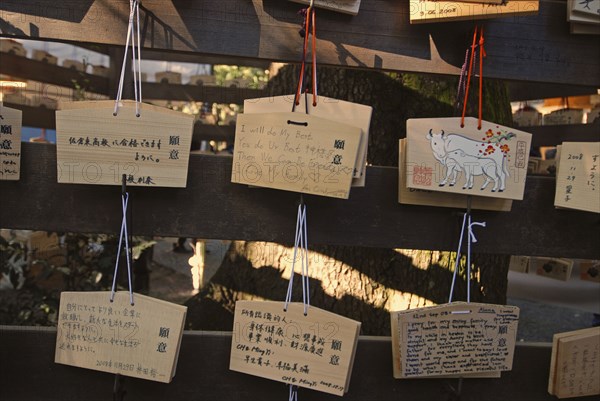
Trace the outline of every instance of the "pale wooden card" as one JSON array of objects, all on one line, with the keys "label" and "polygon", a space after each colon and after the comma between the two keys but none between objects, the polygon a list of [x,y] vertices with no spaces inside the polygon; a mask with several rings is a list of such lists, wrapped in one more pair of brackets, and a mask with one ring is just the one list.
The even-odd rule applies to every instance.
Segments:
[{"label": "pale wooden card", "polygon": [[595,17],[596,23],[600,23],[600,0],[568,0],[568,7],[570,11],[577,13],[583,14],[590,17]]},{"label": "pale wooden card", "polygon": [[581,210],[597,213],[600,213],[600,142],[592,142],[588,143],[580,142],[564,142],[561,147],[559,165],[558,163],[555,198],[555,206],[565,208]]},{"label": "pale wooden card", "polygon": [[511,370],[520,308],[513,306],[473,303],[456,302],[451,304],[400,311],[391,313],[394,378],[419,378],[464,375],[471,376],[478,373],[491,374],[497,377],[497,372]]},{"label": "pale wooden card", "polygon": [[174,375],[186,315],[187,307],[152,298],[134,293],[134,306],[131,306],[128,292],[116,292],[114,302],[109,301],[110,292],[61,292],[55,359],[58,363],[161,382],[169,383]]},{"label": "pale wooden card", "polygon": [[0,102],[0,133],[0,180],[20,180],[21,143],[22,111],[15,109],[6,107]]},{"label": "pale wooden card", "polygon": [[597,395],[600,393],[600,351],[600,326],[568,332],[554,334],[548,388],[549,393],[560,398],[566,398]]},{"label": "pale wooden card", "polygon": [[[321,8],[325,9],[353,15],[357,15],[360,7],[361,0],[314,0],[314,7]],[[311,0],[291,0],[291,1],[302,4],[309,5]]]},{"label": "pale wooden card", "polygon": [[135,116],[135,101],[123,101],[117,116],[113,115],[114,101],[101,101],[69,102],[61,104],[61,110],[56,112],[58,183],[67,183],[113,185],[121,185],[123,173],[127,178],[127,185],[133,185],[151,187],[186,187],[188,166],[194,117],[180,112],[144,103],[140,105],[140,117]]},{"label": "pale wooden card", "polygon": [[337,198],[348,198],[361,135],[360,128],[305,114],[288,112],[286,113],[238,114],[237,118],[231,182]]},{"label": "pale wooden card", "polygon": [[580,272],[580,279],[582,280],[600,283],[600,260],[587,260],[585,261],[581,261],[579,266]]},{"label": "pale wooden card", "polygon": [[532,1],[526,0],[513,0],[500,4],[481,4],[481,2],[441,1],[417,0],[410,0],[410,23],[418,23],[443,22],[461,20],[471,20],[522,15],[534,15],[538,13],[539,7],[539,0]]},{"label": "pale wooden card", "polygon": [[461,118],[431,118],[427,119],[407,119],[407,187],[412,188],[497,198],[519,200],[523,199],[531,138],[531,134],[489,122],[483,120],[481,130],[477,130],[478,120],[474,118],[466,118],[462,129],[460,126]]},{"label": "pale wooden card", "polygon": [[580,124],[583,122],[583,110],[577,109],[572,109],[562,108],[554,111],[543,116],[543,125],[557,125]]},{"label": "pale wooden card", "polygon": [[[467,208],[467,195],[459,194],[435,192],[429,190],[408,188],[406,184],[406,163],[405,159],[406,153],[406,138],[399,140],[399,186],[398,201],[402,204],[423,205],[440,207],[463,208]],[[473,196],[471,205],[472,209],[502,211],[511,211],[512,205],[512,200],[502,199],[488,198]]]},{"label": "pale wooden card", "polygon": [[521,273],[528,273],[529,269],[530,257],[526,256],[512,255],[510,258],[509,267],[509,271],[513,271]]},{"label": "pale wooden card", "polygon": [[305,317],[302,303],[290,303],[286,312],[283,310],[284,302],[262,301],[236,301],[230,363],[230,369],[236,371],[341,396],[348,391],[351,374],[361,323],[312,306]]},{"label": "pale wooden card", "polygon": [[572,259],[567,259],[543,257],[530,257],[529,266],[530,270],[535,272],[537,275],[563,281],[568,281],[572,272],[574,263]]},{"label": "pale wooden card", "polygon": [[[364,105],[321,96],[318,97],[318,102],[317,106],[312,106],[312,96],[309,94],[308,110],[311,115],[354,126],[361,128],[362,132],[352,183],[353,187],[365,187],[367,154],[369,135],[369,130],[372,112],[372,107]],[[294,95],[289,95],[285,96],[276,96],[263,98],[247,99],[244,102],[244,113],[249,114],[278,112],[289,112],[292,108],[294,100]],[[296,112],[306,114],[306,107],[307,103],[303,96],[300,103],[296,108]]]}]

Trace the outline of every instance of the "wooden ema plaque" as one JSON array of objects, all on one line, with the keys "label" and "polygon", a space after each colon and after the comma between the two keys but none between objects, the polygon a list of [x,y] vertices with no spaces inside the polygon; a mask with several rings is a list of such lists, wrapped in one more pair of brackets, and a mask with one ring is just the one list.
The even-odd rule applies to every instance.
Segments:
[{"label": "wooden ema plaque", "polygon": [[230,369],[236,371],[341,396],[348,391],[351,374],[361,323],[311,306],[305,317],[302,303],[290,303],[286,312],[283,310],[284,302],[260,301],[237,301],[235,309],[233,335],[231,350]]},{"label": "wooden ema plaque", "polygon": [[61,104],[61,110],[56,111],[58,183],[117,185],[122,184],[122,174],[126,175],[127,185],[154,187],[186,187],[187,173],[194,117],[190,115],[144,103],[140,105],[140,117],[135,116],[135,101],[123,101],[116,117],[113,115],[114,101],[101,101],[69,102]]},{"label": "wooden ema plaque", "polygon": [[[361,0],[314,0],[314,5],[315,7],[338,12],[353,15],[357,15],[360,7]],[[310,5],[311,1],[309,0],[290,0],[301,4]]]},{"label": "wooden ema plaque", "polygon": [[600,142],[582,143],[584,142],[565,142],[561,145],[559,163],[557,170],[557,174],[555,198],[555,206],[565,208],[574,209],[597,213],[600,213]]},{"label": "wooden ema plaque", "polygon": [[481,1],[442,1],[420,0],[410,0],[410,23],[446,22],[451,21],[484,19],[500,17],[534,15],[538,13],[539,9],[539,0],[530,1],[528,0],[511,0],[503,2],[499,4],[485,4]]},{"label": "wooden ema plaque", "polygon": [[537,275],[563,281],[568,281],[571,275],[574,265],[574,261],[570,259],[553,258],[543,257],[530,257],[529,262],[530,270],[535,272]]},{"label": "wooden ema plaque", "polygon": [[407,187],[412,188],[497,198],[519,200],[523,199],[531,138],[531,134],[511,128],[484,121],[480,130],[477,127],[479,121],[475,118],[465,118],[464,127],[460,128],[461,118],[433,118],[429,119],[407,119]]},{"label": "wooden ema plaque", "polygon": [[[367,154],[372,107],[364,105],[321,96],[318,97],[318,103],[316,107],[312,105],[311,95],[309,95],[308,110],[309,114],[316,117],[320,117],[341,123],[359,127],[362,133],[352,181],[352,187],[365,187]],[[294,100],[294,95],[278,96],[262,98],[248,99],[244,100],[244,113],[249,114],[278,112],[289,112],[292,108]],[[296,113],[306,114],[306,103],[303,96],[300,103],[296,108]]]},{"label": "wooden ema plaque", "polygon": [[591,23],[600,23],[600,0],[567,0],[568,14],[569,16],[576,15],[580,15],[589,19],[584,22]]},{"label": "wooden ema plaque", "polygon": [[[440,207],[463,208],[467,208],[467,195],[450,193],[443,193],[420,189],[408,188],[406,181],[406,138],[399,140],[399,185],[398,202],[402,204],[423,205]],[[510,211],[512,207],[512,200],[502,199],[488,198],[473,196],[471,208],[481,210]]]},{"label": "wooden ema plaque", "polygon": [[553,340],[548,390],[550,394],[562,398],[567,398],[600,395],[600,326],[586,329],[555,334]]},{"label": "wooden ema plaque", "polygon": [[512,365],[519,313],[519,307],[474,303],[455,302],[451,304],[421,308],[391,313],[394,378],[435,378],[462,375],[471,376],[478,373],[491,374],[512,369]]},{"label": "wooden ema plaque", "polygon": [[5,107],[0,101],[0,180],[20,180],[21,143],[22,111],[16,109]]},{"label": "wooden ema plaque", "polygon": [[109,301],[110,292],[61,292],[55,359],[58,363],[166,383],[170,383],[175,372],[187,307],[175,304],[134,293],[134,306],[130,305],[129,292],[116,292],[114,302]]},{"label": "wooden ema plaque", "polygon": [[349,194],[361,136],[360,128],[305,114],[288,112],[288,113],[243,114],[237,116],[236,131],[231,182],[269,188],[347,199]]}]

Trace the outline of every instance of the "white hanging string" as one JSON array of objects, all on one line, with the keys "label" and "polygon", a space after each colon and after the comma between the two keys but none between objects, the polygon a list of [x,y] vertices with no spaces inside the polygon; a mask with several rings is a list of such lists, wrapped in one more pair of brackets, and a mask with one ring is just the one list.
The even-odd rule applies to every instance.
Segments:
[{"label": "white hanging string", "polygon": [[113,114],[116,116],[118,112],[122,98],[125,74],[127,63],[127,56],[130,43],[132,48],[132,62],[134,85],[134,93],[136,105],[136,116],[140,116],[139,106],[142,101],[141,64],[141,42],[140,27],[139,4],[139,0],[130,0],[130,11],[126,43],[119,83],[118,89],[115,101],[115,105]]},{"label": "white hanging string", "polygon": [[289,396],[288,401],[297,401],[298,399],[298,397],[297,386],[290,384],[289,387]]},{"label": "white hanging string", "polygon": [[470,291],[471,285],[470,287],[471,267],[471,243],[476,243],[477,241],[472,229],[473,226],[479,226],[486,227],[486,222],[471,222],[471,217],[469,214],[468,220],[469,224],[468,225],[468,230],[467,253],[467,302],[470,302]]},{"label": "white hanging string", "polygon": [[464,213],[463,218],[463,222],[461,228],[461,232],[457,252],[454,266],[454,270],[448,303],[451,303],[452,301],[454,289],[457,276],[459,264],[461,257],[462,241],[463,241],[465,225],[466,225],[467,213]]},{"label": "white hanging string", "polygon": [[[287,311],[290,302],[291,302],[296,260],[299,253],[301,266],[301,274],[303,297],[304,314],[307,315],[308,309],[310,302],[309,288],[308,265],[309,258],[308,251],[306,213],[306,206],[303,204],[299,204],[298,209],[297,220],[295,234],[293,258],[290,279],[288,285],[284,307],[284,311]],[[297,251],[300,246],[300,252]]]},{"label": "white hanging string", "polygon": [[302,269],[303,288],[304,308],[304,315],[307,315],[308,307],[310,304],[309,278],[308,274],[309,260],[308,244],[307,231],[307,222],[306,205],[304,205],[304,216],[303,233],[304,245],[303,249],[304,253],[304,263],[302,264],[303,270]]},{"label": "white hanging string", "polygon": [[486,227],[486,222],[471,222],[471,214],[468,212],[463,214],[463,220],[461,228],[461,232],[455,261],[452,281],[448,303],[452,303],[453,293],[459,268],[459,264],[461,257],[461,252],[464,234],[465,232],[465,227],[467,227],[467,252],[466,257],[467,269],[466,273],[467,279],[467,303],[470,303],[471,275],[471,244],[478,242],[473,232],[472,226],[479,226]]},{"label": "white hanging string", "polygon": [[130,301],[131,305],[134,305],[132,286],[131,273],[130,257],[128,237],[127,220],[127,211],[129,196],[128,192],[122,195],[122,212],[123,214],[118,247],[115,266],[112,286],[110,300],[113,303],[116,286],[117,277],[123,238],[125,238],[126,261],[127,265],[129,287]]}]

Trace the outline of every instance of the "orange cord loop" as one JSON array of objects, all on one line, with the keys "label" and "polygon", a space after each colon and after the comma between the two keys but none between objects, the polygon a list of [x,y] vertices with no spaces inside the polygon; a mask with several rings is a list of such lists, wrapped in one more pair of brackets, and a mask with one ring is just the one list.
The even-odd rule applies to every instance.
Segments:
[{"label": "orange cord loop", "polygon": [[474,32],[469,61],[469,66],[463,104],[463,108],[460,127],[464,127],[464,122],[467,108],[470,85],[473,69],[475,55],[475,51],[479,46],[479,99],[478,104],[479,108],[478,113],[478,129],[481,129],[482,123],[482,108],[483,86],[483,58],[487,56],[484,46],[485,40],[483,26],[479,31],[480,34],[478,42],[477,39],[478,28],[476,25]]},{"label": "orange cord loop", "polygon": [[308,46],[308,39],[310,34],[312,34],[312,84],[313,106],[317,106],[317,86],[316,63],[316,15],[314,7],[312,6],[307,9],[306,14],[304,41],[300,74],[294,102],[296,106],[300,104],[300,99],[303,89],[306,61],[306,57]]}]

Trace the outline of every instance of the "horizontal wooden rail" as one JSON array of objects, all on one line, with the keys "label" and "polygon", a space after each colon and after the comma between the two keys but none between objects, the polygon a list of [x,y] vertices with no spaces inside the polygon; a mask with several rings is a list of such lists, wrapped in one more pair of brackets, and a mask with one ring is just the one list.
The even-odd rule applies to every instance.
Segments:
[{"label": "horizontal wooden rail", "polygon": [[[184,333],[175,377],[170,385],[122,376],[122,389],[126,391],[125,400],[224,400],[281,400],[288,396],[287,386],[281,383],[235,372],[229,370],[229,359],[232,337],[229,333],[188,332]],[[51,401],[56,400],[106,400],[112,398],[115,375],[53,363],[57,329],[0,326],[1,352],[0,392],[2,399]],[[457,389],[458,379],[421,379],[399,380],[393,378],[390,338],[386,337],[361,337],[359,341],[349,391],[343,398],[347,401],[360,400],[384,401],[391,400],[451,400],[452,388]],[[549,401],[556,399],[547,393],[551,349],[549,345],[520,345],[516,346],[512,372],[504,372],[500,379],[467,379],[463,382],[460,400],[511,400]],[[298,396],[303,400],[338,400],[342,398],[301,388]],[[583,397],[576,400],[585,401],[596,399],[593,397]]]},{"label": "horizontal wooden rail", "polygon": [[[554,125],[531,127],[524,127],[520,129],[533,134],[532,143],[532,147],[547,146],[554,146],[566,141],[583,142],[587,141],[591,142],[596,141],[600,141],[600,121],[591,124]],[[5,103],[7,107],[17,108],[23,111],[23,125],[33,127],[55,129],[55,111],[42,107],[35,107],[9,103]],[[208,140],[233,141],[235,136],[235,125],[222,126],[218,126],[196,123],[194,130],[194,138],[200,140]],[[220,95],[226,97],[233,93],[237,90],[230,88],[220,88],[224,94]],[[261,91],[255,90],[240,89],[241,93],[245,93],[254,96]]]},{"label": "horizontal wooden rail", "polygon": [[[176,236],[223,239],[258,240],[292,243],[298,193],[252,188],[230,182],[232,158],[226,156],[191,155],[187,189],[161,188],[131,188],[134,234]],[[349,200],[306,196],[311,243],[394,248],[451,250],[456,247],[461,215],[452,209],[397,204],[398,169],[371,166],[367,170],[366,187],[353,189]],[[61,231],[117,233],[120,226],[120,186],[106,186],[57,184],[56,149],[54,145],[23,143],[21,180],[17,182],[0,181],[2,204],[0,208],[0,226],[7,228],[36,229]],[[524,200],[515,202],[511,213],[474,211],[474,220],[487,222],[487,228],[478,231],[478,242],[473,249],[477,252],[600,259],[600,220],[599,215],[580,211],[558,210],[554,208],[555,181],[551,178],[528,177]]]},{"label": "horizontal wooden rail", "polygon": [[[297,14],[298,4],[277,0],[240,0],[184,1],[145,0],[142,12],[144,47],[148,48],[276,61],[299,61],[301,40],[298,34],[301,21]],[[318,61],[323,64],[391,70],[446,74],[459,74],[474,21],[413,25],[409,23],[409,1],[363,0],[359,13],[356,17],[325,11],[318,12]],[[565,1],[541,0],[539,14],[534,16],[501,18],[485,21],[487,59],[485,73],[486,77],[591,86],[600,87],[600,54],[597,43],[586,35],[569,34]],[[127,24],[128,4],[119,0],[56,1],[48,0],[5,0],[0,5],[0,14],[3,21],[3,36],[73,41],[124,46]]]},{"label": "horizontal wooden rail", "polygon": [[[75,81],[81,86],[86,88],[90,92],[107,95],[109,91],[109,81],[107,78],[82,72],[71,68],[66,68],[45,62],[27,58],[8,53],[1,53],[0,73],[13,77],[46,83],[63,87],[74,88]],[[40,92],[40,96],[47,95]]]}]

